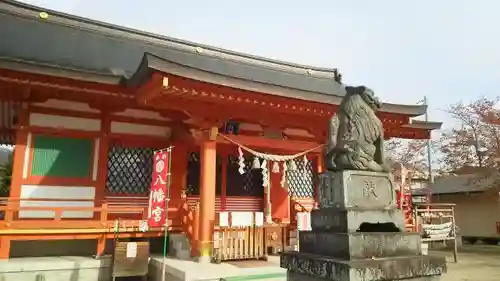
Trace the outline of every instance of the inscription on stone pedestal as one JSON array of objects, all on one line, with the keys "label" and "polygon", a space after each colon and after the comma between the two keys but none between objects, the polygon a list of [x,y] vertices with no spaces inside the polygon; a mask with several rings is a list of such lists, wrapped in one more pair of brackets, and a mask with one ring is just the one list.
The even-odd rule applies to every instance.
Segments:
[{"label": "inscription on stone pedestal", "polygon": [[375,190],[376,187],[374,182],[371,180],[365,180],[363,190],[363,195],[364,197],[368,197],[372,199],[377,199],[378,197],[378,196]]},{"label": "inscription on stone pedestal", "polygon": [[389,207],[395,204],[394,184],[391,175],[386,173],[379,173],[359,171],[344,171],[340,172],[329,172],[325,173],[320,176],[319,192],[320,198],[320,208],[327,208],[331,207],[338,208],[356,207],[363,208],[384,208]]},{"label": "inscription on stone pedestal", "polygon": [[394,184],[390,175],[378,173],[374,175],[362,174],[351,174],[343,181],[344,189],[346,192],[346,206],[350,206],[370,208],[388,207],[395,204],[394,200],[395,196]]}]

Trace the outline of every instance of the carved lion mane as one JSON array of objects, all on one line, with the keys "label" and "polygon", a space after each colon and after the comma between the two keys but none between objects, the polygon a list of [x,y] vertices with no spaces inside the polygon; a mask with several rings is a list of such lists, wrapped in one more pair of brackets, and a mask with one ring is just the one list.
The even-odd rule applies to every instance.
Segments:
[{"label": "carved lion mane", "polygon": [[373,91],[363,86],[359,87],[346,87],[347,94],[340,104],[338,114],[343,115],[347,118],[348,122],[347,125],[354,137],[356,136],[363,137],[366,143],[373,143],[383,134],[382,123],[375,113],[380,107],[380,103],[374,96]]},{"label": "carved lion mane", "polygon": [[377,144],[381,140],[383,140],[383,127],[382,123],[375,113],[380,109],[380,102],[374,95],[373,91],[364,86],[357,87],[346,87],[346,94],[343,99],[335,116],[332,117],[329,126],[329,136],[327,152],[327,156],[329,169],[343,168],[337,166],[338,157],[342,157],[343,166],[345,165],[352,169],[370,170],[370,162],[380,162],[375,159],[377,153],[381,153]]}]

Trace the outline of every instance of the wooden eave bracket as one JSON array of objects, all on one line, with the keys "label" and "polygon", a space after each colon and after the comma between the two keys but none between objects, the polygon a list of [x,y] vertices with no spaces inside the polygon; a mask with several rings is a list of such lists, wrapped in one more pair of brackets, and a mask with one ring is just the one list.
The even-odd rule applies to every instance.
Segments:
[{"label": "wooden eave bracket", "polygon": [[152,104],[154,100],[160,97],[163,91],[169,88],[169,78],[159,73],[153,73],[153,74],[149,81],[148,81],[139,87],[136,92],[137,99],[140,103],[147,104]]}]

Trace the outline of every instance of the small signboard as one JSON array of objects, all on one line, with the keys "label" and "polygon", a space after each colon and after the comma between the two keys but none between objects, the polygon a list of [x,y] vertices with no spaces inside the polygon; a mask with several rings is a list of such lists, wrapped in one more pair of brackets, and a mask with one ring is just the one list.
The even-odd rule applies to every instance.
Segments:
[{"label": "small signboard", "polygon": [[129,242],[128,244],[127,242],[126,257],[129,258],[136,258],[137,256],[137,243],[133,242]]},{"label": "small signboard", "polygon": [[112,278],[119,277],[146,276],[148,272],[149,258],[149,242],[144,241],[142,242],[122,242],[118,241],[115,246],[113,267]]}]

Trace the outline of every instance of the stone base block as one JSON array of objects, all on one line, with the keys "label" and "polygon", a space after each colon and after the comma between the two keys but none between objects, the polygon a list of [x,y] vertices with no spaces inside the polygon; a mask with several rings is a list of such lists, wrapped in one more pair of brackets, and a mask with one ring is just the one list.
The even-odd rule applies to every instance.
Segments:
[{"label": "stone base block", "polygon": [[405,223],[403,211],[398,209],[395,207],[384,209],[375,209],[353,208],[342,209],[334,208],[325,208],[317,210],[313,210],[311,213],[311,226],[314,232],[315,231],[346,232],[356,232],[363,222],[370,223],[394,223],[396,227],[403,231],[405,230]]},{"label": "stone base block", "polygon": [[382,208],[394,206],[396,202],[395,195],[395,186],[391,173],[382,173],[362,171],[345,170],[337,172],[326,172],[320,175],[319,189],[319,202],[320,208],[327,208],[331,207],[342,208],[356,207],[361,208]]},{"label": "stone base block", "polygon": [[[307,253],[295,252],[281,253],[280,266],[291,272],[319,278],[323,280],[348,281],[367,281],[404,280],[414,278],[429,278],[433,276],[440,275],[446,272],[446,262],[444,257],[432,256],[412,256],[402,257],[380,258],[346,261]],[[316,280],[314,279],[301,279],[304,280]]]},{"label": "stone base block", "polygon": [[[288,270],[287,275],[287,281],[324,281],[325,279],[314,277],[308,275],[297,273]],[[441,276],[439,275],[432,275],[434,276],[418,277],[419,278],[406,279],[390,280],[393,281],[404,281],[402,280],[409,281],[439,281]],[[365,279],[360,278],[358,279],[353,279],[362,281]]]},{"label": "stone base block", "polygon": [[299,243],[301,252],[309,253],[337,258],[349,260],[354,259],[365,259],[375,257],[380,258],[384,257],[407,256],[415,256],[421,254],[421,239],[419,233],[377,233],[373,232],[367,233],[338,233],[311,231],[301,231],[299,234]]}]

